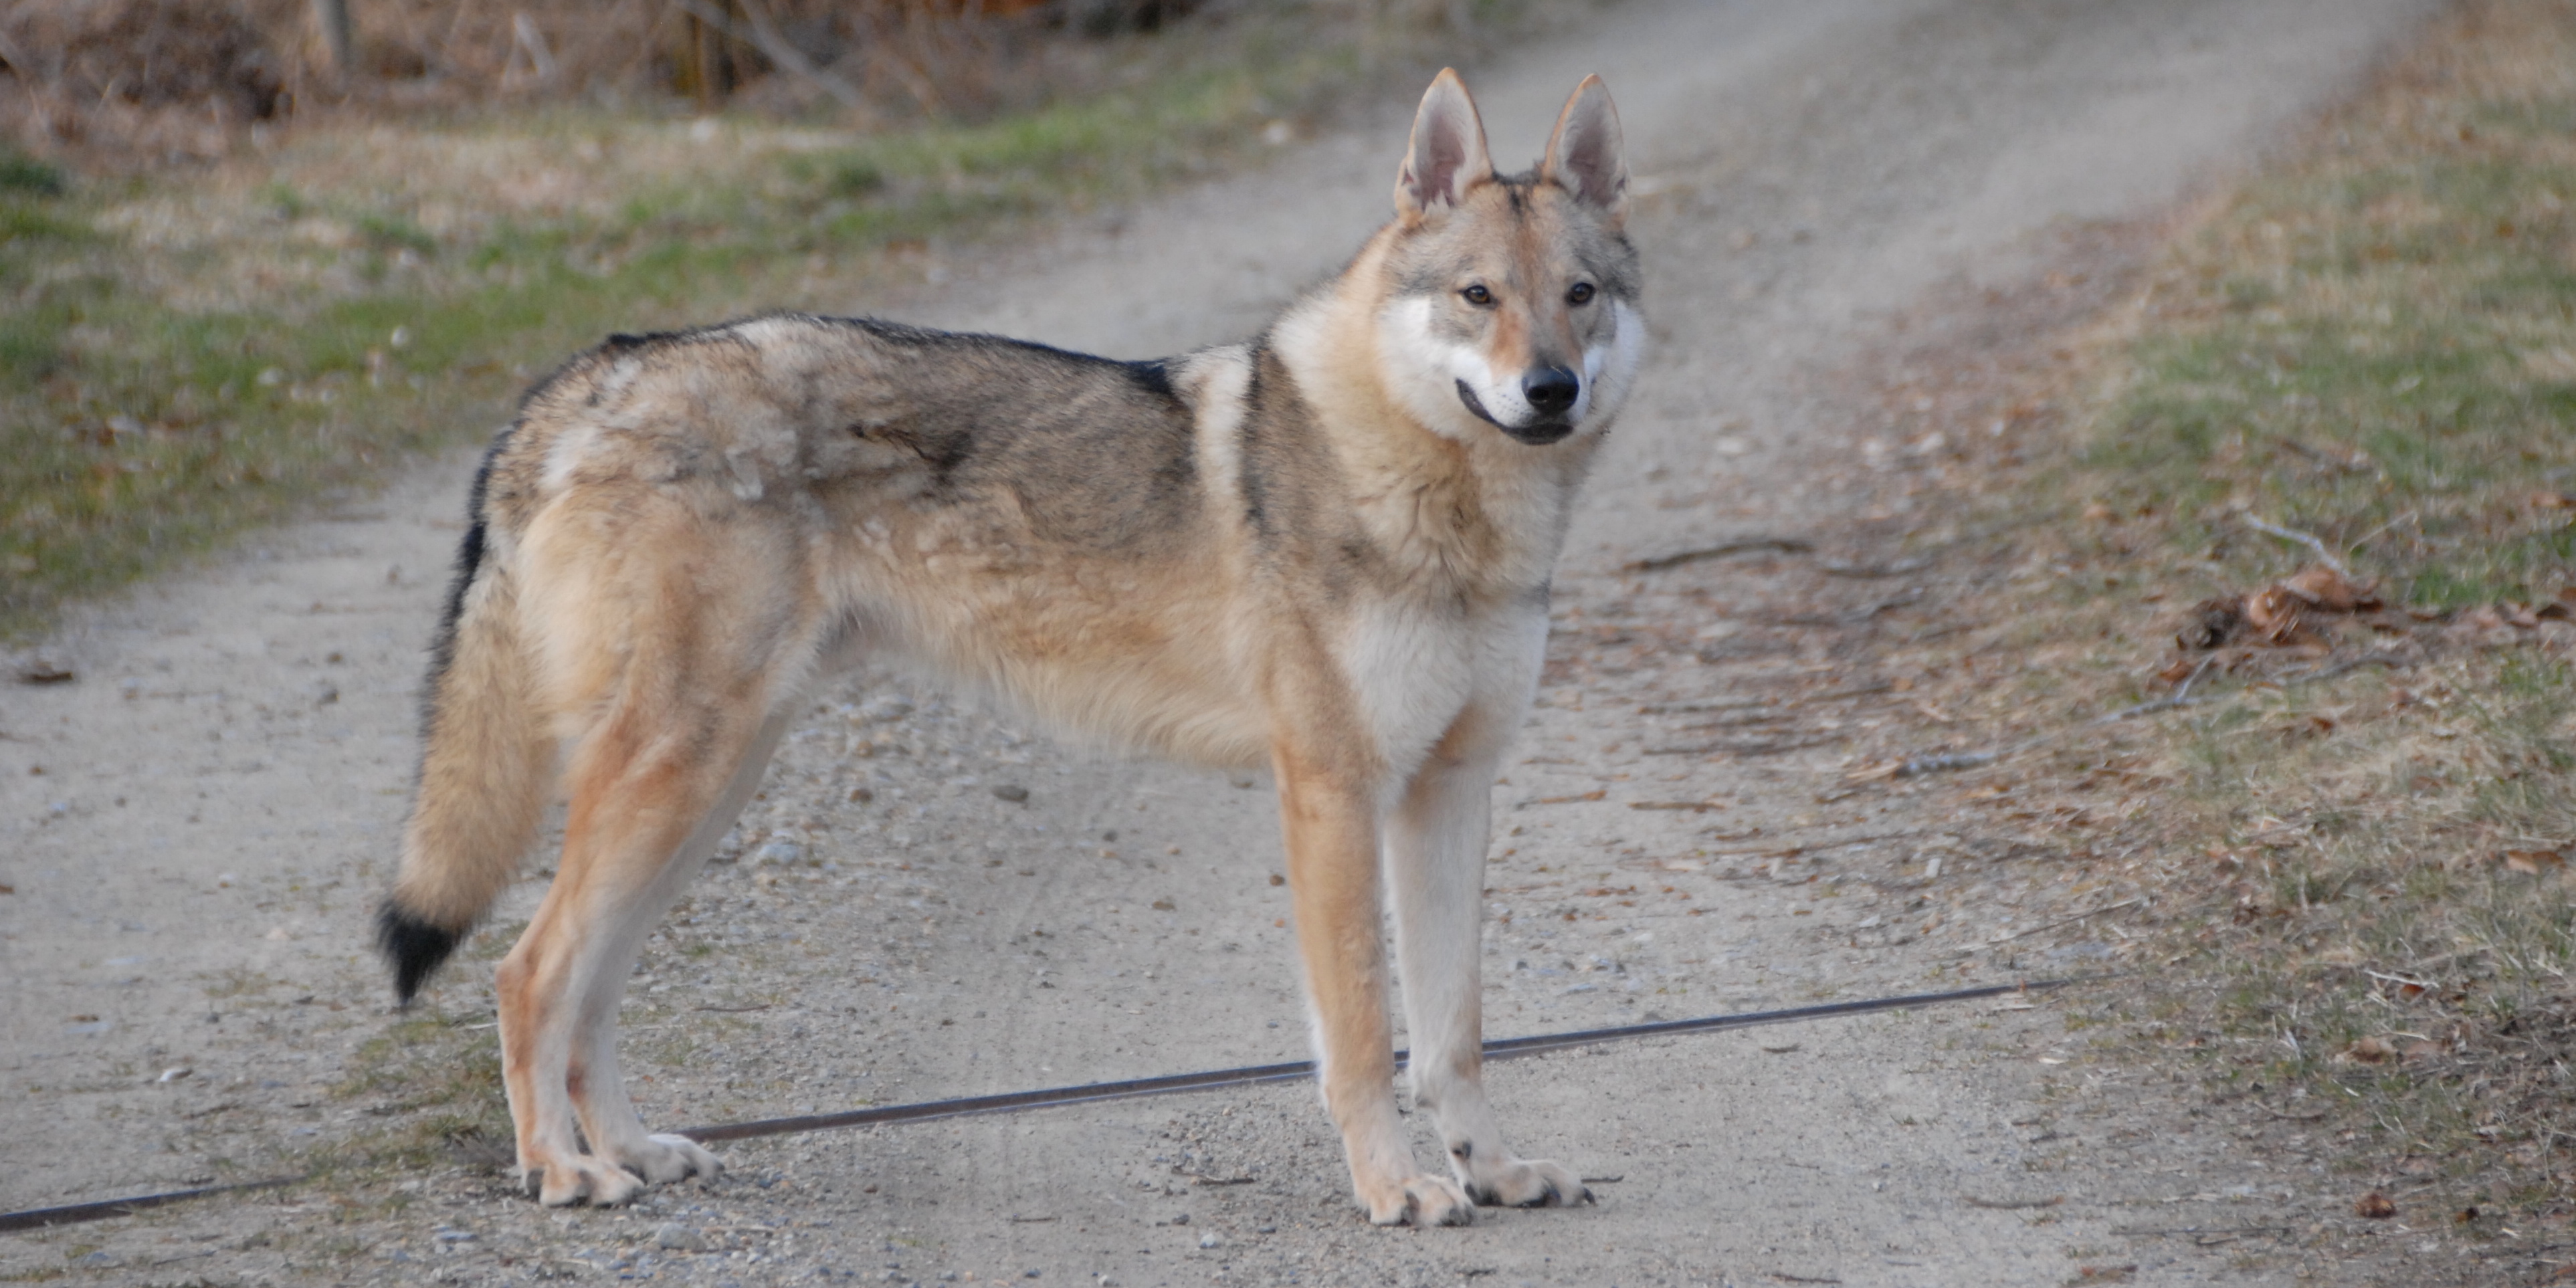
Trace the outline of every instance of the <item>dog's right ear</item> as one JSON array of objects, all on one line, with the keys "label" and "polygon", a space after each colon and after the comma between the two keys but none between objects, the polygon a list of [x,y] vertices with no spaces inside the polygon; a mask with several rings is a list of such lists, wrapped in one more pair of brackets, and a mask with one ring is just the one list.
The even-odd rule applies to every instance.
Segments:
[{"label": "dog's right ear", "polygon": [[1394,193],[1398,218],[1409,227],[1440,205],[1458,206],[1470,186],[1493,178],[1484,132],[1475,105],[1454,70],[1445,68],[1435,79],[1422,100]]}]

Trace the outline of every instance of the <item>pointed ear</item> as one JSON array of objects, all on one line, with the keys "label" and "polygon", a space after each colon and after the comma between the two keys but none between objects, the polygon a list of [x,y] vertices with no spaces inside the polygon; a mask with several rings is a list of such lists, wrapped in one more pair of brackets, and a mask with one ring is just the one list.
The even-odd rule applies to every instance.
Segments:
[{"label": "pointed ear", "polygon": [[1587,76],[1562,109],[1539,174],[1542,181],[1555,183],[1580,200],[1602,210],[1615,227],[1624,222],[1628,179],[1619,117],[1605,85],[1597,76]]},{"label": "pointed ear", "polygon": [[1408,224],[1418,221],[1436,206],[1458,204],[1471,186],[1493,176],[1482,125],[1474,104],[1454,70],[1444,68],[1423,97],[1394,193],[1397,215]]}]

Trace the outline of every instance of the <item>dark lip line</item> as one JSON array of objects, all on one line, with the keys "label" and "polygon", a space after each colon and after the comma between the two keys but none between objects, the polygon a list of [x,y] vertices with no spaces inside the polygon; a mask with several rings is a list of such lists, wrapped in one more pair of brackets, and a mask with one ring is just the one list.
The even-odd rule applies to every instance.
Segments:
[{"label": "dark lip line", "polygon": [[[1519,428],[1505,426],[1488,412],[1467,382],[1462,378],[1456,380],[1456,387],[1463,404],[1476,416],[1518,441],[1532,445],[1545,445],[1559,441],[1571,434],[1573,427],[1570,421],[1541,421]],[[1535,431],[1553,431],[1542,436]]]},{"label": "dark lip line", "polygon": [[1456,381],[1456,389],[1463,403],[1474,415],[1499,429],[1512,432],[1489,414],[1467,381],[1459,377]]}]

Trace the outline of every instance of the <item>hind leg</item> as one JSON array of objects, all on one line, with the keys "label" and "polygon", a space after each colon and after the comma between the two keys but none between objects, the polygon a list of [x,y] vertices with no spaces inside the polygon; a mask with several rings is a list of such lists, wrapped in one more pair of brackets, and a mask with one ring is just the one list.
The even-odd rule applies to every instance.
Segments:
[{"label": "hind leg", "polygon": [[[521,1173],[547,1204],[624,1202],[649,1182],[715,1171],[715,1158],[690,1141],[649,1137],[623,1089],[615,1053],[615,1018],[627,974],[645,936],[713,848],[759,777],[784,718],[700,710],[674,728],[640,730],[641,718],[623,711],[589,741],[577,759],[564,853],[555,883],[498,973],[504,1076],[516,1126]],[[592,1147],[584,1152],[574,1134],[576,1120]]]},{"label": "hind leg", "polygon": [[533,526],[525,546],[534,623],[527,633],[541,662],[540,706],[570,726],[565,841],[556,876],[534,918],[497,971],[502,1058],[522,1175],[547,1204],[624,1202],[645,1184],[715,1169],[715,1158],[690,1141],[647,1135],[620,1082],[614,1029],[625,980],[642,941],[717,843],[756,784],[785,721],[784,710],[811,662],[816,614],[799,594],[792,539],[745,517],[721,524],[629,499],[604,513],[551,512]]},{"label": "hind leg", "polygon": [[615,912],[617,936],[601,953],[598,968],[579,991],[580,1009],[565,1082],[592,1156],[614,1163],[654,1184],[668,1183],[696,1175],[712,1177],[722,1169],[716,1156],[685,1136],[648,1134],[624,1087],[617,1054],[616,1022],[625,982],[644,939],[703,866],[753,794],[788,720],[782,713],[765,721],[723,792],[663,873],[625,909]]}]

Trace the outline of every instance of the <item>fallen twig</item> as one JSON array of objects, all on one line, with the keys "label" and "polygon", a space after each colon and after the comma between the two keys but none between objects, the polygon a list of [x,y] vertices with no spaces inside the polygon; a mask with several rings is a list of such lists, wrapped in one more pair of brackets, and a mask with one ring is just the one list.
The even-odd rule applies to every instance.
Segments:
[{"label": "fallen twig", "polygon": [[1973,1207],[1996,1210],[2026,1210],[2047,1208],[2061,1205],[2065,1200],[2063,1195],[2052,1196],[2044,1199],[1991,1200],[1963,1194],[1962,1201]]},{"label": "fallen twig", "polygon": [[2279,1120],[2297,1122],[2307,1122],[2316,1121],[2329,1116],[2329,1110],[2322,1109],[2310,1114],[2291,1114],[2271,1109],[2267,1106],[2258,1106],[2269,1116]]},{"label": "fallen twig", "polygon": [[2334,661],[2323,662],[2307,670],[2278,677],[2275,682],[2284,686],[2313,682],[2333,678],[2367,666],[2382,666],[2393,670],[2403,668],[2410,661],[2402,654],[2394,651],[2382,650]]},{"label": "fallen twig", "polygon": [[2147,900],[2142,896],[2098,908],[2050,923],[1990,939],[1980,947],[2007,942],[2015,939],[2056,929],[2127,907],[2144,904]]},{"label": "fallen twig", "polygon": [[1606,796],[1606,789],[1597,789],[1587,793],[1528,799],[1516,803],[1514,808],[1518,809],[1536,805],[1548,805],[1595,802],[1603,800]]},{"label": "fallen twig", "polygon": [[1632,810],[1660,811],[1665,810],[1699,812],[1722,810],[1729,808],[1726,804],[1714,802],[1660,801],[1639,801],[1628,803]]},{"label": "fallen twig", "polygon": [[1929,567],[1934,561],[1933,557],[1923,556],[1880,565],[1864,565],[1836,561],[1819,564],[1819,570],[1829,576],[1857,579],[1875,579],[1900,576]]},{"label": "fallen twig", "polygon": [[2315,553],[2321,562],[2340,576],[2350,577],[2349,568],[2320,539],[2313,535],[2272,524],[2247,512],[2243,517],[2248,525],[2263,533],[2306,546]]},{"label": "fallen twig", "polygon": [[2187,1227],[2152,1228],[2134,1227],[2113,1227],[2108,1233],[2123,1237],[2187,1236],[2240,1236],[2264,1234],[2279,1235],[2290,1233],[2292,1226],[2245,1226],[2222,1228]]},{"label": "fallen twig", "polygon": [[1659,571],[1692,563],[1750,553],[1806,554],[1814,551],[1813,543],[1803,539],[1767,536],[1735,539],[1709,546],[1633,561],[1621,566],[1624,573]]},{"label": "fallen twig", "polygon": [[1877,778],[1908,778],[1931,773],[1983,767],[2077,731],[2198,704],[2187,693],[2190,682],[2198,676],[2197,670],[2175,694],[2117,710],[2081,723],[2031,737],[2003,747],[1972,752],[1944,753],[1913,757],[1852,776],[1856,781]]},{"label": "fallen twig", "polygon": [[1654,756],[1673,755],[1697,755],[1727,753],[1739,756],[1755,756],[1772,755],[1845,741],[1845,737],[1830,736],[1801,740],[1774,740],[1754,742],[1717,742],[1688,746],[1645,748],[1641,754]]}]

